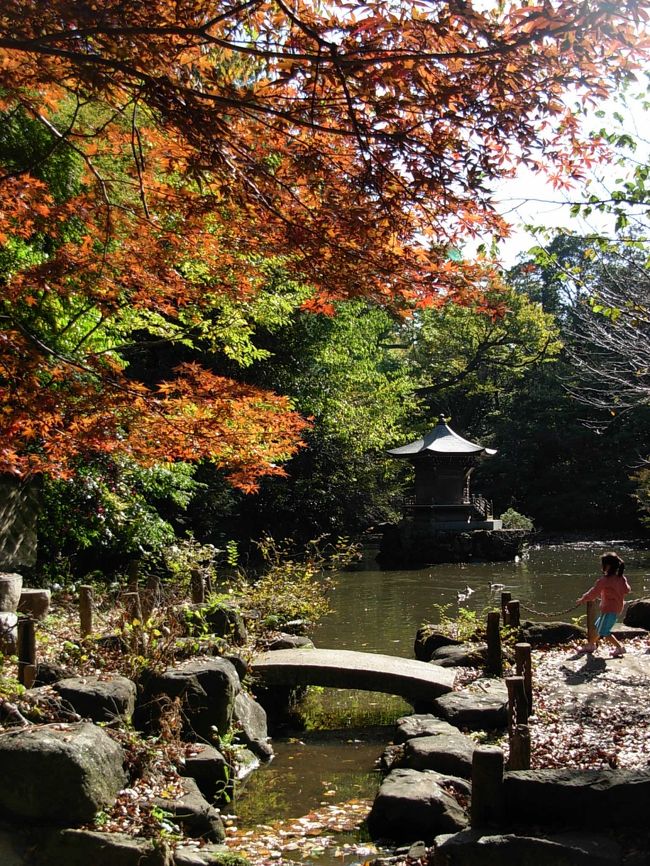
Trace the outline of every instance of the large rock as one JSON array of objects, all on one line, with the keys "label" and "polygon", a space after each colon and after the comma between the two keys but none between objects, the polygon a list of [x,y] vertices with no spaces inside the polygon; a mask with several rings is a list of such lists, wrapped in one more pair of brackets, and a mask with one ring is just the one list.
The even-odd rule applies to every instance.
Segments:
[{"label": "large rock", "polygon": [[531,533],[524,530],[492,529],[476,529],[465,533],[454,530],[441,530],[436,527],[435,520],[423,509],[421,513],[406,516],[396,525],[384,524],[378,559],[382,565],[394,565],[398,567],[440,563],[477,561],[503,561],[512,560],[521,553],[524,545]]},{"label": "large rock", "polygon": [[200,848],[179,845],[173,852],[174,866],[251,866],[251,861],[243,854],[237,852],[225,845],[213,844],[202,844]]},{"label": "large rock", "polygon": [[230,654],[224,654],[223,657],[224,658],[232,663],[236,671],[241,683],[250,671],[248,660],[238,653],[232,653]]},{"label": "large rock", "polygon": [[433,703],[435,713],[458,728],[466,728],[472,730],[491,730],[504,728],[507,724],[507,711],[508,695],[505,683],[501,680],[483,678],[477,680],[460,690],[449,693],[438,698]]},{"label": "large rock", "polygon": [[28,615],[37,620],[41,620],[45,617],[49,610],[51,601],[51,590],[47,589],[33,588],[22,588],[18,607],[18,611]]},{"label": "large rock", "polygon": [[0,612],[10,612],[14,613],[17,611],[22,589],[23,579],[22,575],[16,573],[0,572]]},{"label": "large rock", "polygon": [[0,736],[0,766],[2,770],[2,783],[0,787],[0,817],[33,822],[42,821],[72,826],[92,820],[97,811],[111,807],[126,781],[123,765],[124,751],[100,728],[90,723],[83,722],[78,724],[50,726],[13,731]]},{"label": "large rock", "polygon": [[531,622],[527,621],[522,624],[520,632],[520,640],[529,643],[533,646],[551,646],[562,645],[577,640],[582,640],[586,638],[586,629],[571,623],[559,622]]},{"label": "large rock", "polygon": [[461,642],[439,631],[432,625],[424,625],[418,629],[414,644],[414,654],[417,659],[423,661],[429,661],[433,653],[439,648],[444,646],[459,645]]},{"label": "large rock", "polygon": [[55,682],[52,687],[80,716],[99,722],[130,721],[134,711],[137,692],[135,684],[127,678],[117,675],[108,676],[90,676],[66,678]]},{"label": "large rock", "polygon": [[432,736],[440,732],[442,724],[446,729],[458,731],[447,723],[442,721],[437,717],[431,714],[422,713],[420,714],[412,714],[399,718],[396,723],[396,731],[393,739],[395,743],[404,743],[408,740],[418,737]]},{"label": "large rock", "polygon": [[384,780],[376,797],[367,820],[368,828],[373,839],[389,840],[393,842],[408,843],[419,840],[430,841],[439,833],[453,832],[465,828],[469,822],[466,811],[448,791],[454,790],[462,797],[469,796],[470,786],[464,780],[429,771],[421,772],[409,769],[398,769],[392,771]]},{"label": "large rock", "polygon": [[147,729],[156,729],[161,713],[178,697],[182,706],[185,735],[193,739],[197,737],[210,743],[216,731],[222,736],[228,732],[232,722],[235,698],[242,687],[233,663],[221,658],[191,659],[174,668],[159,673],[148,671],[142,676],[142,691],[134,717],[135,726]]},{"label": "large rock", "polygon": [[232,644],[240,646],[247,642],[247,631],[242,613],[238,607],[228,602],[224,602],[216,605],[205,603],[188,606],[183,609],[190,626],[205,628],[210,634],[227,639]]},{"label": "large rock", "polygon": [[650,630],[650,598],[642,598],[632,601],[628,606],[623,621],[624,625],[634,627],[639,627]]},{"label": "large rock", "polygon": [[235,698],[233,717],[233,723],[235,730],[235,741],[245,745],[263,761],[269,761],[273,756],[273,749],[268,741],[267,714],[263,707],[258,703],[247,693],[242,691]]},{"label": "large rock", "polygon": [[487,645],[482,643],[463,643],[456,645],[449,645],[440,647],[431,654],[430,663],[438,665],[442,667],[467,667],[482,668],[486,662],[487,654]]},{"label": "large rock", "polygon": [[234,781],[233,772],[225,756],[213,746],[196,743],[191,748],[191,752],[187,753],[183,762],[179,769],[180,775],[194,779],[202,795],[210,802],[226,802],[232,795]]},{"label": "large rock", "polygon": [[78,829],[64,829],[43,837],[39,831],[39,843],[28,860],[24,861],[24,866],[172,866],[172,855],[169,849],[153,840],[140,839],[121,834]]},{"label": "large rock", "polygon": [[650,771],[602,769],[587,770],[567,769],[508,771],[504,778],[504,792],[505,812],[513,822],[549,825],[554,827],[571,826],[598,830],[604,827],[635,825],[646,827],[650,810]]},{"label": "large rock", "polygon": [[260,766],[260,759],[248,748],[241,746],[235,750],[234,758],[235,770],[235,778],[239,784],[243,784],[253,772],[255,772]]},{"label": "large rock", "polygon": [[590,835],[562,834],[535,837],[524,835],[505,834],[481,835],[478,831],[467,830],[453,835],[441,836],[436,839],[432,866],[503,866],[507,864],[526,866],[621,866],[621,847],[607,837]]},{"label": "large rock", "polygon": [[627,626],[618,622],[612,629],[611,632],[618,640],[628,640],[638,638],[647,637],[649,631],[644,628],[640,627]]},{"label": "large rock", "polygon": [[35,679],[33,685],[34,687],[38,687],[52,684],[66,678],[74,677],[74,673],[71,669],[55,663],[42,661],[37,663]]},{"label": "large rock", "polygon": [[276,650],[302,648],[313,648],[314,644],[312,640],[306,636],[280,632],[275,636],[267,640],[264,645],[266,650]]},{"label": "large rock", "polygon": [[17,627],[18,617],[16,612],[0,611],[0,653],[9,656],[17,654]]},{"label": "large rock", "polygon": [[154,798],[152,804],[160,808],[170,815],[172,822],[178,824],[186,835],[206,840],[212,842],[221,842],[225,837],[225,830],[219,813],[202,795],[195,781],[190,778],[183,778],[184,793],[182,797],[174,800],[163,798]]},{"label": "large rock", "polygon": [[12,824],[0,822],[0,865],[5,866],[24,866],[33,861],[36,847],[34,843],[35,837],[38,833],[40,845],[52,828],[38,828],[35,833],[34,827],[22,827]]},{"label": "large rock", "polygon": [[439,721],[439,728],[435,733],[428,736],[417,737],[407,741],[404,746],[400,766],[416,770],[434,770],[440,773],[458,776],[469,779],[471,777],[472,759],[474,744],[470,738],[461,733],[458,729],[443,721]]},{"label": "large rock", "polygon": [[207,844],[199,848],[180,845],[174,849],[173,856],[174,866],[250,866],[250,862],[245,856],[234,851],[225,845]]}]

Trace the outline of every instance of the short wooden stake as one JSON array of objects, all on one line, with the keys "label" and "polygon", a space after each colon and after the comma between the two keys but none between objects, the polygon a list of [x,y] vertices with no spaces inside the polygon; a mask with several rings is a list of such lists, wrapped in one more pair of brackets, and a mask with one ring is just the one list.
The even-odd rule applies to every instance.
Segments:
[{"label": "short wooden stake", "polygon": [[142,612],[139,593],[135,592],[128,592],[123,595],[124,605],[128,621],[131,622],[137,619],[141,624],[142,620]]},{"label": "short wooden stake", "polygon": [[141,652],[143,649],[143,638],[142,627],[143,619],[139,593],[135,592],[128,592],[123,596],[127,619],[127,622],[132,623],[132,628],[130,637],[131,647],[134,652]]},{"label": "short wooden stake", "polygon": [[531,757],[531,751],[530,730],[528,724],[517,724],[510,733],[509,738],[509,749],[508,770],[526,770],[530,769]]},{"label": "short wooden stake", "polygon": [[18,676],[19,682],[27,688],[30,688],[34,681],[36,672],[36,644],[35,621],[28,617],[18,619],[18,634],[17,638],[18,648]]},{"label": "short wooden stake", "polygon": [[501,676],[503,672],[503,663],[500,630],[500,613],[495,611],[487,614],[486,636],[487,644],[487,649],[486,672],[491,675]]},{"label": "short wooden stake", "polygon": [[508,728],[509,732],[513,731],[516,725],[526,725],[528,721],[528,706],[525,692],[524,679],[522,676],[512,676],[505,679],[508,695]]},{"label": "short wooden stake", "polygon": [[596,643],[597,635],[595,622],[596,622],[596,601],[589,601],[586,606],[587,610],[587,641],[592,644]]},{"label": "short wooden stake", "polygon": [[190,584],[192,602],[196,604],[202,604],[205,600],[205,583],[200,569],[194,568],[191,572],[191,586]]},{"label": "short wooden stake", "polygon": [[151,615],[160,603],[161,597],[161,587],[160,578],[156,575],[148,575],[145,592],[141,594],[141,604],[143,621],[145,622],[150,619]]},{"label": "short wooden stake", "polygon": [[83,639],[93,632],[93,588],[89,585],[83,585],[79,587],[79,602],[80,632]]},{"label": "short wooden stake", "polygon": [[503,816],[503,785],[504,755],[502,750],[491,746],[479,746],[473,751],[472,766],[472,774],[471,823],[473,828],[500,824]]},{"label": "short wooden stake", "polygon": [[128,583],[128,588],[129,592],[138,592],[139,586],[140,565],[140,561],[136,559],[129,561],[127,569]]},{"label": "short wooden stake", "polygon": [[512,600],[507,603],[508,619],[508,626],[515,628],[520,628],[520,602],[517,600]]},{"label": "short wooden stake", "polygon": [[505,591],[501,593],[501,608],[502,622],[504,626],[509,624],[508,615],[507,605],[511,600],[512,596],[510,592]]},{"label": "short wooden stake", "polygon": [[533,701],[532,672],[532,649],[531,644],[523,642],[515,644],[515,656],[516,674],[523,677],[524,681],[524,686],[528,708],[528,714],[532,715]]}]

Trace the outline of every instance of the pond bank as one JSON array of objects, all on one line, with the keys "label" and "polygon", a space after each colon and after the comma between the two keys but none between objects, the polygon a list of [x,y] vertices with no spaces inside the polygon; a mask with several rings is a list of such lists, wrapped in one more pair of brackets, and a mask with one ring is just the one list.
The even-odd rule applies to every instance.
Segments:
[{"label": "pond bank", "polygon": [[[635,858],[647,842],[644,821],[633,830],[622,831],[616,824],[603,836],[601,815],[587,774],[595,771],[601,790],[604,778],[615,768],[611,779],[618,796],[626,799],[620,784],[633,783],[636,813],[645,816],[650,787],[647,762],[650,756],[649,712],[639,698],[650,687],[650,637],[627,640],[628,654],[622,659],[610,659],[608,653],[594,658],[576,655],[577,644],[534,652],[535,674],[535,715],[530,719],[533,768],[555,769],[568,779],[586,774],[583,795],[573,781],[569,787],[572,810],[564,807],[553,815],[549,806],[530,806],[531,825],[540,824],[540,811],[548,814],[546,831],[525,827],[521,812],[500,834],[492,832],[492,842],[481,836],[480,850],[473,850],[476,839],[470,835],[463,839],[468,861],[457,847],[450,853],[451,840],[441,836],[422,850],[417,859],[423,864],[492,863],[498,860],[485,859],[492,845],[504,857],[507,849],[516,862],[554,864],[602,863],[617,864],[646,863]],[[367,859],[371,848],[364,834],[364,811],[358,799],[351,799],[349,814],[344,801],[314,810],[283,837],[287,824],[268,823],[262,832],[267,848],[256,841],[254,832],[232,834],[239,840],[252,845],[258,866],[343,862],[347,859]],[[346,825],[347,836],[332,838],[327,814],[357,815],[357,837],[350,837],[351,823]],[[400,850],[382,851],[378,863],[413,863],[416,850],[403,842]],[[311,834],[304,855],[295,848],[299,826],[308,826]],[[572,849],[566,854],[567,837],[559,838],[560,831],[573,833]],[[639,778],[624,774],[640,770],[646,781],[643,795]],[[555,789],[549,789],[550,802],[561,802]],[[289,839],[289,851],[283,849],[283,839]],[[626,816],[631,810],[622,809],[622,823]],[[617,782],[613,779],[619,771],[623,774]]]}]

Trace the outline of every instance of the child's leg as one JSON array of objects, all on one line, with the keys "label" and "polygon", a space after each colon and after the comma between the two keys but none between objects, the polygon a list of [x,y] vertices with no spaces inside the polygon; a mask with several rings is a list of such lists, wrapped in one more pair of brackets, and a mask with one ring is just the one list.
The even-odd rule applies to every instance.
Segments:
[{"label": "child's leg", "polygon": [[626,653],[620,641],[610,632],[616,623],[616,614],[612,613],[602,614],[597,621],[599,635],[614,647],[613,656],[618,657]]},{"label": "child's leg", "polygon": [[610,644],[614,646],[614,650],[612,656],[616,657],[620,657],[626,653],[625,649],[621,643],[613,634],[609,634],[606,639]]},{"label": "child's leg", "polygon": [[578,653],[582,655],[583,654],[589,654],[593,653],[597,650],[600,638],[597,634],[592,642],[586,642],[583,646],[579,648]]}]

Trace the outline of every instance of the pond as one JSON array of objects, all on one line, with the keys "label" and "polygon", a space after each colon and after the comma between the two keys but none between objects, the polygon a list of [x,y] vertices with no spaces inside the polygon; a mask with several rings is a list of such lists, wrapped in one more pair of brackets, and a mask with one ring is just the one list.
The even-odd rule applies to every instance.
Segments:
[{"label": "pond", "polygon": [[[423,622],[439,622],[441,616],[457,617],[460,607],[480,614],[499,607],[501,590],[506,590],[522,603],[522,619],[553,619],[556,612],[575,607],[575,600],[600,576],[599,557],[605,550],[614,549],[624,558],[633,597],[650,594],[650,552],[629,541],[599,540],[569,544],[533,546],[515,562],[497,563],[444,564],[409,570],[380,570],[374,559],[377,551],[367,550],[360,569],[339,574],[331,598],[332,611],[312,637],[318,647],[355,649],[413,658],[413,643],[417,629]],[[328,689],[311,691],[305,708],[308,730],[293,732],[293,736],[273,741],[276,757],[272,763],[253,775],[235,807],[242,821],[249,825],[302,815],[326,803],[344,802],[355,798],[374,797],[379,779],[375,763],[392,736],[394,720],[412,710],[402,699],[372,693]],[[564,622],[585,612],[582,608],[563,613]]]}]

